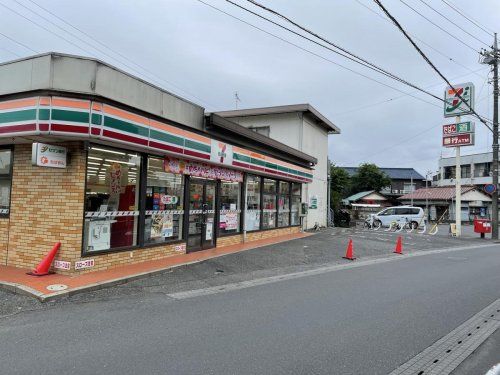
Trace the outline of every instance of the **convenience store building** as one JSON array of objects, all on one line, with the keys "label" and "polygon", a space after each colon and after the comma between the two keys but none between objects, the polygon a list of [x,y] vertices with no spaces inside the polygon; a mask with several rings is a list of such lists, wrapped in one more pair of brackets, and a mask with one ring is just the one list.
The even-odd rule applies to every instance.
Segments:
[{"label": "convenience store building", "polygon": [[74,273],[106,269],[116,266],[297,232],[301,230],[301,202],[307,202],[302,186],[312,181],[316,158],[236,124],[216,114],[206,114],[203,108],[95,59],[51,53],[0,64],[0,223],[0,262],[5,265],[27,268],[34,267],[56,242],[63,244],[55,259],[56,273]]}]

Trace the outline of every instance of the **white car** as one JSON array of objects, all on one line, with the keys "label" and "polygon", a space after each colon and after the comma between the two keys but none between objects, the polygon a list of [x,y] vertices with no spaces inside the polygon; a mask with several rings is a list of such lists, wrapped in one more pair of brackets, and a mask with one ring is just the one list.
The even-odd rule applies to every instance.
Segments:
[{"label": "white car", "polygon": [[372,214],[372,221],[377,227],[380,222],[380,226],[389,227],[393,222],[397,222],[400,224],[405,224],[407,221],[411,223],[413,229],[418,228],[419,226],[424,224],[424,211],[421,207],[405,206],[398,206],[396,207],[390,207],[383,210],[375,214]]}]

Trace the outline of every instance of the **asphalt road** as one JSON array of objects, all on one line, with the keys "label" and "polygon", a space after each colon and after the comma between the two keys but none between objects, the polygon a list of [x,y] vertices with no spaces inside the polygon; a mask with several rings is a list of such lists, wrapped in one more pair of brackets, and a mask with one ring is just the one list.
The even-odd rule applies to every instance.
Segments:
[{"label": "asphalt road", "polygon": [[5,317],[0,320],[0,374],[96,374],[386,374],[429,346],[500,296],[500,245],[485,248],[427,255],[282,281],[234,291],[176,301],[162,292],[101,301],[57,305],[47,309]]}]

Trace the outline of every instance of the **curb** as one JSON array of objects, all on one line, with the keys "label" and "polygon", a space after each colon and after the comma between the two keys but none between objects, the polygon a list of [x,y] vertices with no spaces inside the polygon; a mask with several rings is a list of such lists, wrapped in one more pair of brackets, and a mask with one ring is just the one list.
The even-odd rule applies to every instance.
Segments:
[{"label": "curb", "polygon": [[[140,279],[144,279],[150,277],[181,267],[202,262],[224,256],[232,255],[233,253],[223,254],[201,260],[197,260],[151,271],[147,271],[114,279],[108,280],[70,289],[47,294],[38,291],[24,285],[0,280],[0,289],[4,289],[14,293],[36,298],[43,303],[69,297],[86,292],[91,292],[123,284]],[[365,258],[363,261],[354,263],[343,263],[335,264],[329,267],[345,269],[354,268],[365,265],[375,264],[390,260],[401,259],[406,259],[417,256],[422,256],[442,253],[446,252],[485,248],[494,246],[490,244],[483,244],[485,245],[453,247],[430,250],[421,250],[409,253],[406,253],[401,256],[393,257],[391,253],[388,257],[378,258]]]}]

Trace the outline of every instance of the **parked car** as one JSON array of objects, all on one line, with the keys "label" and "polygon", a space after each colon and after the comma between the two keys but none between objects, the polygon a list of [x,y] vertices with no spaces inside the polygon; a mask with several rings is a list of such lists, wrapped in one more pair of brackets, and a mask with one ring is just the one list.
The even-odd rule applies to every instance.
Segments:
[{"label": "parked car", "polygon": [[379,222],[381,226],[388,227],[390,226],[392,222],[397,222],[403,224],[407,221],[410,222],[413,228],[417,228],[424,223],[424,211],[421,207],[405,206],[399,206],[395,207],[390,207],[383,210],[375,214],[372,214],[369,220],[377,225]]}]

